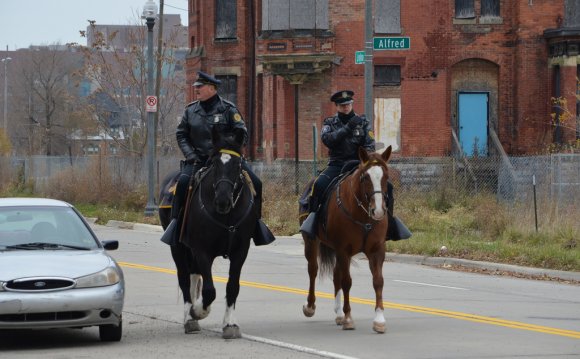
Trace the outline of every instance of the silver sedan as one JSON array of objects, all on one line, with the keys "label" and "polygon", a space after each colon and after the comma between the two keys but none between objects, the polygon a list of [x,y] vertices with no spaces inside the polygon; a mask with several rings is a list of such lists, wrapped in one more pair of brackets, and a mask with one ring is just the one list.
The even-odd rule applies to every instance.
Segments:
[{"label": "silver sedan", "polygon": [[105,341],[119,341],[122,336],[122,311],[124,302],[125,288],[122,270],[105,251],[118,249],[118,241],[99,241],[80,213],[70,204],[56,200],[37,198],[0,198],[0,329],[34,329],[99,327],[100,340]]}]

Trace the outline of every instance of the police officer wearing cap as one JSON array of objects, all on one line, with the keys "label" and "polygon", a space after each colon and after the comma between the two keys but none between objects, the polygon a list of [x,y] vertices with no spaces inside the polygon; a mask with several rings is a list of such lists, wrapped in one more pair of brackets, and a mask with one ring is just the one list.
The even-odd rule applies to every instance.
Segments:
[{"label": "police officer wearing cap", "polygon": [[[336,106],[337,112],[334,116],[325,118],[321,132],[321,140],[329,150],[329,162],[327,167],[315,180],[309,200],[309,214],[307,218],[302,224],[300,231],[311,238],[315,238],[317,221],[317,212],[323,200],[322,196],[330,183],[340,174],[343,167],[349,161],[359,161],[358,154],[358,148],[362,146],[368,151],[375,152],[375,142],[373,133],[369,122],[364,115],[358,115],[353,110],[353,101],[354,92],[350,90],[342,90],[333,94],[330,99]],[[411,234],[401,221],[393,217],[393,185],[388,181],[388,204],[389,222],[387,239],[396,240],[409,238]]]},{"label": "police officer wearing cap", "polygon": [[[232,133],[239,130],[243,131],[245,140],[247,142],[247,129],[240,113],[235,104],[220,97],[217,92],[218,87],[221,81],[202,71],[198,71],[198,77],[193,85],[197,100],[187,105],[184,113],[176,131],[176,136],[178,145],[185,157],[182,166],[181,174],[178,181],[172,206],[172,220],[161,240],[171,245],[176,244],[183,219],[183,207],[186,201],[187,189],[191,176],[205,166],[213,147],[212,138],[212,128],[216,127],[225,133]],[[255,203],[258,216],[258,222],[253,240],[256,245],[264,245],[272,242],[275,238],[261,220],[262,192],[262,182],[250,169],[244,160],[242,164],[243,169],[248,173],[253,183],[256,193]]]}]

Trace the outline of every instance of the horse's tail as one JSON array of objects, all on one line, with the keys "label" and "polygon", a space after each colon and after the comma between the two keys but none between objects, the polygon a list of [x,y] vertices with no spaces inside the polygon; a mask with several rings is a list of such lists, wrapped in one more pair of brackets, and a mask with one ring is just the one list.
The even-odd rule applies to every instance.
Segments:
[{"label": "horse's tail", "polygon": [[331,248],[327,246],[320,242],[319,253],[319,275],[324,276],[332,277],[334,270],[336,262],[336,255],[335,251]]}]

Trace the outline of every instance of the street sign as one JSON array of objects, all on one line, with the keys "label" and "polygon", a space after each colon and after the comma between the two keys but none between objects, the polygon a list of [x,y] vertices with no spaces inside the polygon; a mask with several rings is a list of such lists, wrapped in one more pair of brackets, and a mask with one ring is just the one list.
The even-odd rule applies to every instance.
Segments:
[{"label": "street sign", "polygon": [[410,37],[374,37],[373,40],[373,50],[406,50],[410,49]]},{"label": "street sign", "polygon": [[355,54],[355,64],[364,64],[365,60],[365,51],[356,51]]},{"label": "street sign", "polygon": [[157,97],[155,96],[147,96],[146,101],[146,112],[157,112]]}]

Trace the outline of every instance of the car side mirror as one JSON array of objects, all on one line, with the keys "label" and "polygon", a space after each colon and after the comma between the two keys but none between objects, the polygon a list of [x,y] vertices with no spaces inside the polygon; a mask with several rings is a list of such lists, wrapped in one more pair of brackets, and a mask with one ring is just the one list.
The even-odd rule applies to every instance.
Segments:
[{"label": "car side mirror", "polygon": [[119,242],[116,240],[105,240],[101,242],[105,250],[117,250],[119,246]]}]

